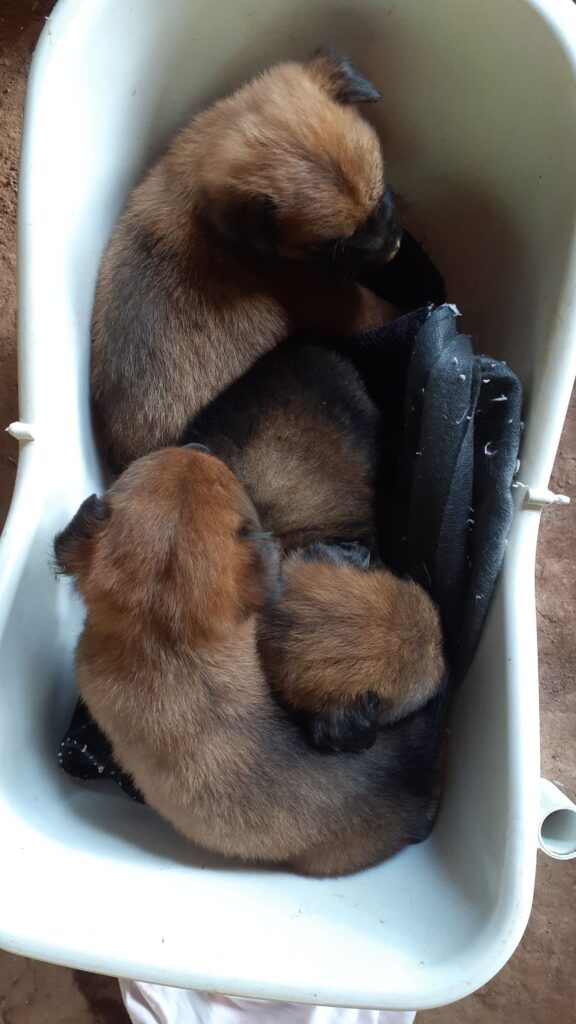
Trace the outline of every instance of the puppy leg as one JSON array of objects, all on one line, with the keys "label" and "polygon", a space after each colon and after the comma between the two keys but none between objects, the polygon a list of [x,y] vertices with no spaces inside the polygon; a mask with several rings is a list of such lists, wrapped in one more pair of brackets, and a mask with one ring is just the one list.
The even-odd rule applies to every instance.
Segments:
[{"label": "puppy leg", "polygon": [[[374,721],[397,721],[427,703],[443,686],[444,664],[439,616],[431,600],[421,588],[382,570],[362,569],[348,559],[337,561],[333,546],[319,545],[291,556],[285,561],[284,590],[278,602],[268,612],[261,625],[260,651],[267,677],[282,699],[293,708],[329,718],[323,723],[308,723],[307,732],[314,742],[331,749],[363,749],[374,735]],[[359,715],[358,739],[354,737],[353,720]]]},{"label": "puppy leg", "polygon": [[[376,694],[369,692],[351,700],[332,700],[319,712],[302,711],[297,715],[299,723],[312,747],[323,752],[360,752],[374,746],[383,710],[381,698]],[[336,565],[351,565],[361,570],[367,570],[370,566],[371,555],[366,547],[357,543],[327,544],[317,542],[309,546],[300,553],[306,561],[327,560]]]}]

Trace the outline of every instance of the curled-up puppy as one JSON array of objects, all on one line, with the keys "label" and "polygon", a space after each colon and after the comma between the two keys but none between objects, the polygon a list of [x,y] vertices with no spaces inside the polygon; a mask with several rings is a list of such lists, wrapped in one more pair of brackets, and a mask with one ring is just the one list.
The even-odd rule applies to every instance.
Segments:
[{"label": "curled-up puppy", "polygon": [[55,557],[62,572],[73,576],[86,605],[86,621],[76,650],[75,667],[79,690],[94,719],[112,742],[114,758],[130,776],[146,801],[191,840],[211,850],[248,860],[280,863],[293,870],[318,875],[348,873],[380,861],[428,834],[435,814],[437,743],[425,718],[406,721],[381,732],[372,748],[362,754],[327,757],[312,749],[273,695],[262,670],[257,649],[258,616],[278,597],[279,545],[262,531],[253,506],[236,478],[221,461],[200,451],[182,448],[161,450],[133,463],[102,498],[89,497],[55,541]]},{"label": "curled-up puppy", "polygon": [[275,534],[285,548],[301,547],[319,539],[371,541],[375,530],[375,480],[377,465],[379,415],[353,365],[335,353],[316,347],[286,345],[267,355],[204,410],[187,431],[184,440],[203,443],[230,467],[245,487],[256,508],[263,527]]},{"label": "curled-up puppy", "polygon": [[358,750],[372,746],[382,723],[396,721],[414,712],[443,691],[444,675],[441,626],[437,609],[425,591],[416,583],[400,579],[385,569],[370,567],[370,553],[360,545],[335,546],[318,543],[288,556],[284,565],[282,598],[262,617],[260,650],[267,678],[286,704],[300,713],[301,721],[316,748],[331,750]]},{"label": "curled-up puppy", "polygon": [[118,469],[151,450],[177,442],[191,418],[260,357],[299,328],[334,337],[347,337],[391,319],[392,307],[350,279],[351,268],[384,263],[400,246],[401,230],[385,180],[383,155],[376,132],[361,116],[355,104],[378,100],[377,90],[342,58],[321,52],[309,62],[279,64],[197,116],[175,139],[168,151],[134,191],[116,227],[103,260],[96,289],[92,329],[91,390],[98,424],[112,464]]}]

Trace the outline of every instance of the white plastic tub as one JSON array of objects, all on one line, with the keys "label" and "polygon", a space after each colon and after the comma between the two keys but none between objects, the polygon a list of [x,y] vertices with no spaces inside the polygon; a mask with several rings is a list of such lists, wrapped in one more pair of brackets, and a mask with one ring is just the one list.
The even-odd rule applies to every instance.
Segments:
[{"label": "white plastic tub", "polygon": [[383,93],[383,102],[369,112],[383,132],[392,184],[409,198],[412,229],[421,230],[480,348],[507,359],[525,382],[528,405],[520,480],[536,494],[547,486],[575,371],[576,50],[573,6],[566,0],[356,0],[63,0],[48,21],[34,60],[27,99],[20,193],[19,249],[21,418],[24,423],[17,488],[1,549],[0,690],[0,944],[11,951],[91,970],[246,995],[360,1006],[423,1009],[461,998],[496,974],[519,942],[531,907],[537,838],[539,758],[537,664],[533,575],[539,509],[525,506],[526,488],[517,487],[518,507],[502,578],[475,664],[458,702],[452,730],[448,786],[437,827],[428,843],[408,850],[387,864],[345,880],[321,881],[224,865],[191,848],[155,816],[111,788],[78,784],[57,770],[56,749],[74,702],[70,655],[82,613],[66,584],[54,580],[49,567],[51,537],[101,481],[88,416],[88,343],[93,288],[101,253],[131,185],[185,117],[276,58],[307,55],[320,43],[344,47]]}]

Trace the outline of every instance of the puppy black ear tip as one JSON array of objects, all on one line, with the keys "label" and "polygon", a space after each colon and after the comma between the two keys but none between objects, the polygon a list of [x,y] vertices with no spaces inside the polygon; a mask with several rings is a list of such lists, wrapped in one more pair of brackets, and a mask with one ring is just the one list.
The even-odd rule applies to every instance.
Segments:
[{"label": "puppy black ear tip", "polygon": [[325,83],[336,101],[345,105],[367,102],[376,102],[381,99],[381,95],[378,91],[351,63],[348,57],[343,52],[333,48],[319,47],[315,51],[313,60],[323,61],[328,67],[329,71],[324,70]]},{"label": "puppy black ear tip", "polygon": [[54,558],[59,570],[63,574],[74,574],[73,563],[76,549],[79,543],[87,539],[100,529],[110,515],[110,510],[105,497],[99,497],[94,493],[82,502],[77,512],[65,528],[56,535],[53,542]]},{"label": "puppy black ear tip", "polygon": [[89,510],[97,522],[104,522],[109,518],[110,512],[109,506],[105,497],[101,497],[94,493],[82,504]]},{"label": "puppy black ear tip", "polygon": [[337,94],[336,98],[345,103],[359,103],[363,102],[372,103],[377,102],[381,99],[381,95],[377,89],[359,72],[345,59],[342,63],[343,80],[341,88]]},{"label": "puppy black ear tip", "polygon": [[381,93],[374,88],[372,88],[369,94],[364,94],[363,98],[361,102],[375,103],[381,101],[382,97]]}]

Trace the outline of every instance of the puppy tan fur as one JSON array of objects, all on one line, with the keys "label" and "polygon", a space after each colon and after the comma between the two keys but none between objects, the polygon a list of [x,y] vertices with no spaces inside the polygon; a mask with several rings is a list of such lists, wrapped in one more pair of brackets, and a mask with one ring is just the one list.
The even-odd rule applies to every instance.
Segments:
[{"label": "puppy tan fur", "polygon": [[413,582],[400,579],[384,568],[358,568],[353,559],[324,544],[317,544],[302,554],[295,552],[285,560],[283,597],[262,620],[261,653],[268,680],[294,708],[316,712],[330,712],[334,705],[351,705],[369,692],[381,701],[381,717],[393,722],[415,711],[438,693],[443,684],[444,666],[440,621],[436,607],[422,588]]},{"label": "puppy tan fur", "polygon": [[367,394],[359,375],[348,361],[333,352],[314,347],[286,345],[262,358],[253,368],[201,413],[184,436],[188,442],[202,443],[225,462],[247,489],[265,529],[272,532],[286,548],[306,546],[315,540],[362,540],[371,544],[375,531],[375,481],[378,457],[379,413]]},{"label": "puppy tan fur", "polygon": [[275,701],[260,666],[257,650],[257,618],[276,597],[279,559],[277,545],[261,530],[252,505],[233,474],[217,459],[197,451],[170,448],[136,461],[102,498],[88,498],[54,544],[60,570],[74,576],[88,612],[75,657],[79,690],[96,721],[112,741],[115,759],[130,773],[147,802],[196,843],[228,855],[280,863],[294,870],[321,875],[350,872],[380,860],[428,834],[434,813],[437,744],[430,744],[430,722],[416,718],[381,733],[372,749],[357,756],[326,757],[309,748],[297,727]]},{"label": "puppy tan fur", "polygon": [[381,145],[374,130],[360,115],[354,104],[379,98],[373,87],[343,59],[321,54],[306,64],[280,64],[194,118],[133,193],[110,241],[99,275],[93,312],[91,387],[97,421],[112,463],[118,468],[155,448],[177,442],[190,419],[267,351],[299,327],[334,336],[347,336],[390,319],[391,307],[341,274],[338,266],[387,260],[400,243],[400,228],[385,182]]}]

